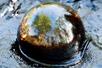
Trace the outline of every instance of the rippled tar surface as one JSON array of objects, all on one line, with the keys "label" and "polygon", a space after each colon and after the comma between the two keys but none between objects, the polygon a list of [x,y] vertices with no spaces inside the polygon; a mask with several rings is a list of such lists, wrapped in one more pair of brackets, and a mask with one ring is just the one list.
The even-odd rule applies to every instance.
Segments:
[{"label": "rippled tar surface", "polygon": [[[32,62],[28,62],[28,63],[24,61],[24,59],[20,58],[23,56],[19,56],[19,51],[15,53],[15,49],[11,50],[12,46],[12,45],[16,40],[17,30],[19,25],[21,21],[24,16],[24,15],[29,9],[43,1],[42,0],[38,1],[30,0],[18,0],[20,1],[12,0],[13,1],[5,0],[1,0],[0,3],[0,68],[31,68],[36,67],[39,65],[37,64],[32,64]],[[81,0],[77,1],[74,2],[70,0],[70,2],[65,0],[66,1],[61,1],[61,0],[57,2],[62,2],[67,4],[71,6],[77,11],[78,11],[79,15],[80,15],[86,30],[87,35],[92,38],[92,40],[88,47],[86,51],[82,62],[73,66],[70,66],[70,68],[101,68],[102,66],[102,22],[101,24],[102,20],[102,1],[100,0],[95,0],[92,2],[89,0],[86,2],[85,0]],[[26,61],[28,61],[27,59]]]}]

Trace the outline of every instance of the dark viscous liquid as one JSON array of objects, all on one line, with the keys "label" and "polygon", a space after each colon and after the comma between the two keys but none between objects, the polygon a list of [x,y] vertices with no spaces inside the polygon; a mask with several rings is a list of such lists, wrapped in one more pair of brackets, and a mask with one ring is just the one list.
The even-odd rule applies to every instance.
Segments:
[{"label": "dark viscous liquid", "polygon": [[[40,29],[38,26],[39,31],[35,37],[34,33],[31,33],[30,31],[31,35],[29,34],[29,30],[27,34],[29,36],[25,37],[22,41],[23,35],[23,33],[25,29],[24,30],[25,23],[28,23],[29,24],[29,22],[22,22],[18,30],[18,35],[17,40],[19,47],[21,53],[27,58],[32,61],[34,61],[38,63],[42,62],[40,63],[43,65],[48,65],[46,64],[50,65],[49,64],[53,65],[57,66],[55,65],[61,65],[59,64],[66,65],[64,64],[69,65],[70,65],[70,63],[68,60],[73,60],[78,53],[79,57],[79,58],[83,58],[82,57],[81,51],[82,53],[86,44],[87,46],[89,41],[87,41],[85,35],[85,31],[81,20],[80,19],[80,18],[74,10],[72,10],[69,6],[67,7],[63,7],[67,9],[65,10],[71,14],[67,15],[69,14],[65,14],[61,13],[62,16],[63,14],[64,18],[65,20],[66,18],[66,21],[70,22],[74,28],[71,29],[71,30],[73,34],[73,40],[71,40],[68,44],[68,40],[67,42],[62,42],[59,38],[60,42],[59,41],[57,45],[55,42],[57,41],[55,39],[53,43],[53,40],[51,40],[51,45],[35,44],[37,43],[29,40],[33,40],[33,38],[36,39],[38,39],[40,34],[39,34],[41,30]],[[41,12],[42,10],[42,12],[37,14],[41,14],[43,12],[43,13],[47,14],[46,11],[48,11],[49,8],[48,8],[47,9],[45,4],[45,8],[42,7]],[[52,24],[56,24],[57,23],[53,23],[55,19],[51,22],[51,26],[52,28],[50,30],[56,29],[54,28],[57,26]],[[48,16],[52,19],[49,20],[53,19],[54,16],[50,14],[54,11],[53,10],[49,12]],[[63,33],[63,30],[67,30],[68,25],[65,29],[64,26],[62,30],[62,26],[61,29],[60,27],[59,25],[59,27],[61,30]],[[50,6],[52,6],[56,8],[56,7],[55,3],[54,5],[47,5],[48,7]],[[44,36],[49,38],[51,34],[47,35]],[[72,65],[74,62],[77,63],[76,61],[77,61],[77,57],[76,60],[72,62],[71,63]],[[60,14],[58,15],[55,14],[55,17],[58,17]],[[61,35],[62,38],[65,38],[63,37],[65,36]],[[67,22],[63,23],[64,25],[68,23],[65,23]],[[52,8],[50,7],[50,10],[54,8]],[[51,36],[56,39],[56,37],[54,36],[55,37]],[[68,38],[70,39],[71,37],[66,38],[68,39]],[[61,11],[62,12],[62,9],[64,11],[62,8]],[[47,32],[49,33],[51,31]],[[24,40],[27,39],[27,41]],[[55,27],[54,27],[52,26],[56,26]],[[45,34],[43,31],[42,32]],[[68,33],[70,32],[65,32]],[[26,38],[29,37],[31,38]],[[57,6],[59,6],[58,4]],[[33,7],[32,9],[34,9]],[[38,12],[40,12],[39,10]],[[32,15],[34,15],[33,13]],[[27,25],[29,26],[31,25]],[[31,27],[27,27],[29,28]],[[35,28],[34,26],[33,28]],[[70,34],[69,36],[71,36]],[[62,22],[61,23],[62,25]],[[32,35],[34,36],[31,36]]]}]

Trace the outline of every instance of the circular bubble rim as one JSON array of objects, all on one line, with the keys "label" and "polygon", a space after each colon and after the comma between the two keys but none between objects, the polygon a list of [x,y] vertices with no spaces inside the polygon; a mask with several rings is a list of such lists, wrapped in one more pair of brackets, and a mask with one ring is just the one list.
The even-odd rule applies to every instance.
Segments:
[{"label": "circular bubble rim", "polygon": [[90,39],[86,39],[83,44],[83,47],[81,51],[80,51],[76,54],[72,56],[72,58],[64,62],[56,64],[49,64],[42,62],[35,60],[37,59],[32,58],[26,54],[23,50],[19,44],[19,49],[22,55],[24,55],[28,60],[29,58],[29,60],[42,65],[47,66],[57,67],[60,66],[69,66],[74,65],[80,63],[80,62],[84,55],[85,51],[91,40]]},{"label": "circular bubble rim", "polygon": [[[41,62],[33,58],[32,58],[25,53],[19,44],[19,49],[22,55],[24,55],[28,59],[31,61],[38,63],[38,64],[44,65],[44,66],[52,66],[52,67],[58,67],[58,66],[70,66],[70,65],[74,65],[80,62],[84,55],[86,49],[89,43],[91,41],[89,38],[85,39],[85,41],[83,42],[81,50],[72,56],[72,58],[64,62],[61,63],[58,63],[58,64],[48,64],[48,63]],[[70,13],[80,18],[76,11],[73,10],[70,6],[67,5],[64,5],[65,7],[68,7],[69,14]],[[24,18],[23,18],[23,20],[30,17],[31,16],[31,14],[34,10],[31,9],[34,9],[34,7],[31,8],[27,13],[27,14],[25,14]],[[57,3],[54,3],[54,4],[57,4]],[[60,5],[63,5],[63,4],[60,4]],[[59,4],[59,3],[58,4]],[[38,6],[37,6],[38,7]],[[29,16],[29,17],[28,16]]]}]

